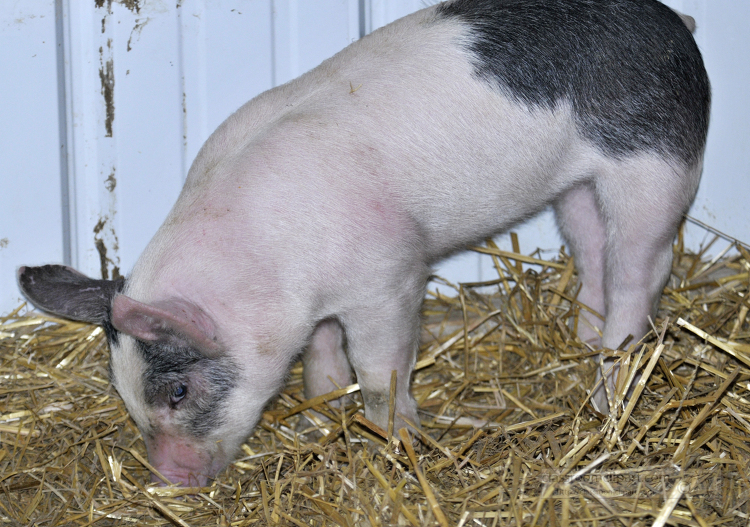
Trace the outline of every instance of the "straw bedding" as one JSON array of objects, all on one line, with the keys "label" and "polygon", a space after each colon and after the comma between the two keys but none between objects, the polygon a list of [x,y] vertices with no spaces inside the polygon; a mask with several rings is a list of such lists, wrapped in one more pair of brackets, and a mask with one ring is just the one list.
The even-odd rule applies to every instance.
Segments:
[{"label": "straw bedding", "polygon": [[[747,321],[750,254],[740,245],[713,262],[675,248],[675,266],[651,333],[641,343],[613,353],[622,363],[614,410],[600,415],[589,403],[586,389],[594,386],[597,354],[578,341],[573,329],[582,307],[576,301],[577,282],[571,259],[562,251],[553,262],[501,251],[491,244],[477,250],[491,254],[499,278],[488,283],[454,286],[435,279],[424,305],[423,341],[413,388],[420,407],[421,432],[416,435],[378,429],[364,418],[356,384],[310,402],[302,398],[301,365],[294,366],[284,393],[265,411],[262,422],[243,448],[243,455],[206,488],[151,487],[143,442],[115,391],[107,383],[107,345],[101,329],[45,316],[21,308],[0,320],[0,525],[188,525],[193,526],[332,525],[556,525],[686,525],[699,527],[750,524],[750,328]],[[326,402],[349,393],[344,408]]]}]

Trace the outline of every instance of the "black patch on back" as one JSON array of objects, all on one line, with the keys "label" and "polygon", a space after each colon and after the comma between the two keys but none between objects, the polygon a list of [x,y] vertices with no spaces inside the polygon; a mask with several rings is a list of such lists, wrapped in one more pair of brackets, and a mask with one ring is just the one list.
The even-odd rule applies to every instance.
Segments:
[{"label": "black patch on back", "polygon": [[[236,385],[238,376],[236,367],[227,355],[211,358],[190,347],[180,347],[167,343],[146,343],[136,340],[138,349],[147,365],[143,380],[146,403],[151,406],[158,406],[168,404],[170,390],[183,382],[188,386],[188,394],[176,411],[180,413],[179,420],[191,435],[197,438],[201,438],[222,425],[226,417],[226,401],[230,392]],[[192,383],[198,376],[201,380],[202,388],[198,389]]]},{"label": "black patch on back", "polygon": [[476,76],[500,88],[509,97],[529,106],[552,109],[561,101],[570,101],[581,134],[608,155],[618,158],[645,150],[673,157],[691,166],[702,155],[707,133],[710,102],[710,86],[700,53],[691,34],[679,17],[667,7],[654,0],[458,0],[438,7],[438,18],[457,18],[470,26],[474,37],[467,45],[473,56]]}]

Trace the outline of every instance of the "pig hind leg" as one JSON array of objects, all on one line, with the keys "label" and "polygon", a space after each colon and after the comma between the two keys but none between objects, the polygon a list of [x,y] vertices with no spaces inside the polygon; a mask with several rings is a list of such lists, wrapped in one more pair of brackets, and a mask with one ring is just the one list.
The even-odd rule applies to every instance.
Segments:
[{"label": "pig hind leg", "polygon": [[[606,282],[605,277],[607,237],[607,225],[593,184],[585,183],[568,190],[555,204],[555,211],[559,230],[574,258],[580,285],[577,299],[582,305],[592,309],[601,315],[606,315]],[[578,324],[576,329],[579,339],[596,349],[601,346],[604,323],[600,318],[584,307],[579,310]],[[594,397],[594,403],[599,410],[605,412],[608,405],[605,390],[599,388]],[[597,381],[603,376],[598,371]]]},{"label": "pig hind leg", "polygon": [[[581,287],[577,297],[578,301],[601,315],[605,315],[604,270],[605,262],[606,228],[593,186],[589,184],[582,184],[567,191],[556,203],[555,210],[559,230],[574,258]],[[601,344],[600,334],[603,324],[601,319],[586,309],[581,309],[577,331],[579,339],[595,348]]]},{"label": "pig hind leg", "polygon": [[[606,229],[605,267],[604,280],[606,320],[601,343],[607,349],[616,349],[631,334],[637,342],[649,329],[648,317],[655,315],[659,299],[671,272],[672,244],[682,219],[693,200],[697,187],[700,169],[681,169],[653,156],[640,156],[612,164],[597,180],[596,190]],[[594,397],[599,403],[607,400],[603,389]],[[608,381],[609,387],[614,386],[614,371]],[[608,406],[599,404],[604,411]]]}]

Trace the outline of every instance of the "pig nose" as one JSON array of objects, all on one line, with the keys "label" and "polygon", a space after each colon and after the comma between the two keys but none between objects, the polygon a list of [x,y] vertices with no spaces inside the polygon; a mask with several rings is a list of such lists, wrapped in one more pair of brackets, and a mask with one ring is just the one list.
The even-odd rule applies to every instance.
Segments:
[{"label": "pig nose", "polygon": [[[147,439],[146,444],[150,463],[165,477],[172,483],[190,487],[205,486],[209,476],[215,474],[212,470],[212,456],[205,449],[201,450],[201,445],[192,443],[178,436],[164,434],[160,434],[155,437]],[[152,475],[152,481],[157,484],[161,483]]]}]

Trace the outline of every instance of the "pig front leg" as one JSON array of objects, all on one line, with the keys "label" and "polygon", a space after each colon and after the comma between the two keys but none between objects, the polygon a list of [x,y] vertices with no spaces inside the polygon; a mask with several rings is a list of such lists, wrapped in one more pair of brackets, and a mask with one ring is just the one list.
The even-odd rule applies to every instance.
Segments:
[{"label": "pig front leg", "polygon": [[[303,368],[304,392],[305,396],[308,400],[354,383],[354,375],[347,358],[344,333],[341,325],[336,318],[330,318],[322,321],[317,325],[302,356]],[[297,430],[301,432],[308,430],[314,423],[304,416],[298,423]],[[330,406],[337,408],[346,403],[348,397],[329,401]],[[316,413],[323,422],[328,421],[325,417]]]},{"label": "pig front leg", "polygon": [[420,280],[420,285],[403,289],[389,298],[370,296],[369,306],[349,313],[343,320],[346,330],[349,360],[356,373],[365,406],[365,416],[384,430],[388,429],[391,374],[395,369],[397,376],[395,402],[394,431],[408,426],[401,415],[418,427],[417,404],[411,393],[410,384],[418,350],[419,312],[424,291],[426,280]]}]

